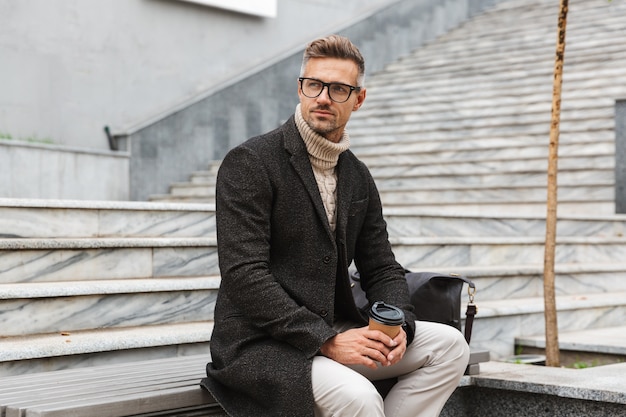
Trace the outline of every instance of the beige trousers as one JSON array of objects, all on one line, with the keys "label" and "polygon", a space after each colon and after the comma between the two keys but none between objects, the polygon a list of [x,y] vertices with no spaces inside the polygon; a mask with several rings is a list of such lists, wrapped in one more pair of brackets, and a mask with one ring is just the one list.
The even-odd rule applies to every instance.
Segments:
[{"label": "beige trousers", "polygon": [[[401,361],[389,367],[380,367],[374,370],[361,365],[346,366],[323,356],[316,356],[313,361],[312,374],[313,393],[316,404],[315,417],[434,417],[438,416],[449,397],[458,385],[468,363],[469,357],[469,348],[461,332],[447,325],[418,321],[414,338]],[[384,400],[370,381],[398,377],[398,381],[391,390]],[[350,326],[345,322],[334,327],[339,331],[346,331]]]}]

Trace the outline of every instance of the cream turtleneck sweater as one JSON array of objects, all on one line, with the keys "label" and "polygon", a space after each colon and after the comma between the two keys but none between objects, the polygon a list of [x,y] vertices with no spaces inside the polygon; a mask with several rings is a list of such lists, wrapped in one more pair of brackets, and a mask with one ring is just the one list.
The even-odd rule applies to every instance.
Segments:
[{"label": "cream turtleneck sweater", "polygon": [[340,154],[349,148],[349,136],[344,130],[342,139],[337,143],[332,142],[312,130],[310,126],[305,121],[301,113],[301,107],[299,103],[296,108],[295,115],[296,126],[304,141],[323,202],[330,227],[333,232],[335,230],[336,222],[336,193],[337,177],[335,168]]}]

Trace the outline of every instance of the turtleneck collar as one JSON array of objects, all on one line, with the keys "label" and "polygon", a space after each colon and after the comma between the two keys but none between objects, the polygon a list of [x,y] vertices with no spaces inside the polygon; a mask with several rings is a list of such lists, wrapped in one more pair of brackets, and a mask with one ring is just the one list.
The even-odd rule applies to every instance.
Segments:
[{"label": "turtleneck collar", "polygon": [[340,154],[349,148],[350,143],[348,133],[344,130],[342,138],[337,144],[314,132],[304,119],[301,112],[301,107],[298,103],[295,113],[295,120],[297,128],[305,143],[312,165],[321,169],[331,169],[335,167],[337,163]]}]

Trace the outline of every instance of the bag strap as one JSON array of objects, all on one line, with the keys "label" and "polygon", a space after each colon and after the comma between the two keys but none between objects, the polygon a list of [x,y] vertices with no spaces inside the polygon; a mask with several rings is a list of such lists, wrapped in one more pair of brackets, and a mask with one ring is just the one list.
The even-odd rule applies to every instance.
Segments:
[{"label": "bag strap", "polygon": [[469,344],[471,339],[472,328],[475,315],[477,314],[477,308],[474,302],[474,296],[476,291],[475,287],[473,283],[469,284],[468,289],[468,294],[469,300],[466,311],[465,332],[465,338],[467,343]]}]

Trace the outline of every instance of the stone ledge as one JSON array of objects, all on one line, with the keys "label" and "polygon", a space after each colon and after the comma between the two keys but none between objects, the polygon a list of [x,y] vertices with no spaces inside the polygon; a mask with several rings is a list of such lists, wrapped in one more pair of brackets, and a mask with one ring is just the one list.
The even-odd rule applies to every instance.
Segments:
[{"label": "stone ledge", "polygon": [[25,208],[78,209],[105,210],[136,210],[141,211],[145,210],[156,211],[207,211],[211,212],[215,211],[215,204],[182,203],[146,202],[122,201],[79,200],[38,199],[20,198],[0,198],[0,208],[4,207]]},{"label": "stone ledge", "polygon": [[[620,327],[599,328],[559,333],[559,349],[569,351],[597,353],[619,355],[626,355],[626,326],[618,326]],[[516,345],[522,345],[528,347],[543,349],[545,348],[545,335],[539,335],[535,336],[516,337]]]},{"label": "stone ledge", "polygon": [[52,282],[34,283],[33,282],[0,284],[0,299],[38,298],[63,297],[89,295],[120,294],[154,292],[186,291],[193,290],[218,290],[221,280],[220,276],[205,276],[200,277],[153,278],[135,279],[124,279]]},{"label": "stone ledge", "polygon": [[532,365],[512,364],[492,361],[481,364],[481,371],[479,375],[469,376],[470,380],[467,385],[484,388],[541,394],[573,399],[594,401],[619,404],[626,404],[626,363],[622,363],[582,369],[558,368]]},{"label": "stone ledge", "polygon": [[152,237],[128,238],[125,237],[121,238],[18,238],[0,239],[0,250],[30,250],[53,249],[105,249],[114,248],[150,248],[181,247],[200,247],[207,246],[212,247],[217,245],[217,239],[214,237]]},{"label": "stone ledge", "polygon": [[0,339],[0,363],[4,362],[71,355],[76,355],[160,346],[176,345],[192,343],[207,343],[210,339],[213,329],[213,321],[182,323],[124,328],[115,328],[24,336],[19,336]]}]

